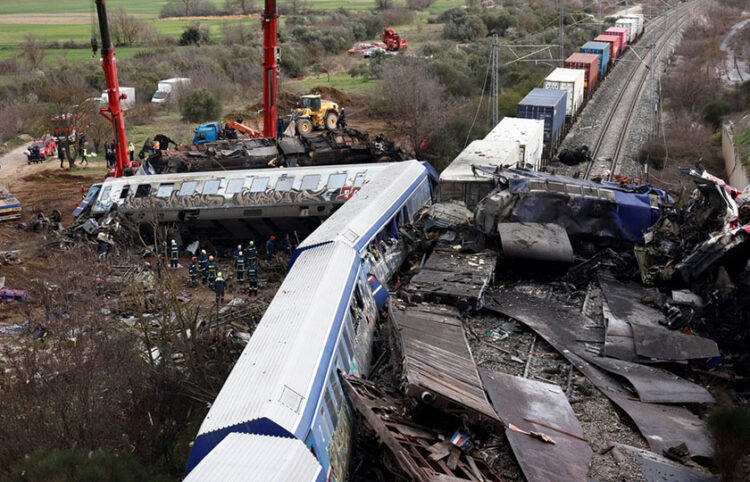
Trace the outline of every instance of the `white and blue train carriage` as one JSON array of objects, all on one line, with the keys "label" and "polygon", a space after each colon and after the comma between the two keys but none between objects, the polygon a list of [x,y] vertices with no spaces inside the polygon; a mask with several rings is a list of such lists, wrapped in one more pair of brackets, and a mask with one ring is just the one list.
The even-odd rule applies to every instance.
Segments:
[{"label": "white and blue train carriage", "polygon": [[385,301],[387,293],[384,288],[407,257],[405,245],[400,238],[399,228],[414,221],[416,215],[422,208],[431,204],[435,185],[439,176],[429,164],[412,160],[389,166],[364,185],[362,189],[306,238],[295,251],[290,262],[291,267],[299,255],[308,249],[329,243],[340,242],[353,248],[363,260],[379,309]]},{"label": "white and blue train carriage", "polygon": [[[316,459],[320,472],[313,468],[298,480],[342,480],[346,477],[352,434],[352,412],[338,379],[337,370],[364,377],[370,365],[372,341],[378,311],[368,284],[364,266],[356,251],[341,243],[328,243],[305,251],[299,255],[225,383],[202,424],[188,460],[186,472],[187,480],[221,480],[216,473],[206,477],[205,464],[211,466],[237,448],[233,444],[259,445],[273,437],[285,438],[284,442],[274,442],[300,465],[307,454],[298,453],[302,444]],[[245,480],[272,480],[257,475],[283,470],[262,450],[244,452],[234,463],[245,467]],[[256,437],[240,441],[221,443],[234,433],[249,434]]]}]

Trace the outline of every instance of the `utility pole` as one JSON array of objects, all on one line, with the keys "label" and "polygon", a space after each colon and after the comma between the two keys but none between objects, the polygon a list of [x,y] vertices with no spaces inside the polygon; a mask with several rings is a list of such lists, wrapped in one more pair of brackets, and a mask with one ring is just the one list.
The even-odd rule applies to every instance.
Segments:
[{"label": "utility pole", "polygon": [[564,62],[565,58],[564,53],[564,13],[563,0],[559,0],[559,5],[560,13],[559,24],[560,46],[560,66],[564,68]]},{"label": "utility pole", "polygon": [[598,31],[598,35],[601,35],[602,31],[603,20],[602,15],[602,0],[598,1],[599,18]]},{"label": "utility pole", "polygon": [[492,124],[493,127],[497,125],[499,121],[499,115],[498,96],[499,92],[498,69],[498,49],[499,47],[497,34],[493,34],[492,39],[491,64],[492,72],[491,82]]},{"label": "utility pole", "polygon": [[261,16],[263,31],[263,58],[264,80],[263,119],[263,136],[267,138],[272,138],[276,137],[276,117],[277,113],[276,96],[278,71],[279,49],[277,32],[278,12],[277,4],[276,0],[265,0],[265,7]]},{"label": "utility pole", "polygon": [[649,77],[650,101],[650,129],[649,140],[653,140],[655,136],[655,119],[656,103],[655,80],[655,72],[656,68],[655,59],[655,44],[651,42],[650,47],[651,51],[650,54]]}]

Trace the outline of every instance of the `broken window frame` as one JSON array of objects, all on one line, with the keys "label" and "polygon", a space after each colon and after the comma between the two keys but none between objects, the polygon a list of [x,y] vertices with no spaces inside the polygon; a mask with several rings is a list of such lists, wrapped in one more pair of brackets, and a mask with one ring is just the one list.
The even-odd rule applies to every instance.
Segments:
[{"label": "broken window frame", "polygon": [[[196,181],[183,181],[178,192],[178,196],[189,196],[195,193],[197,188],[198,182]],[[190,192],[186,192],[189,188]]]},{"label": "broken window frame", "polygon": [[[208,180],[204,182],[201,192],[204,195],[214,195],[218,193],[221,186],[221,179],[216,179],[214,180]],[[211,189],[209,186],[213,187],[215,185],[215,189]]]},{"label": "broken window frame", "polygon": [[357,173],[354,180],[353,185],[354,188],[361,188],[364,183],[366,176],[366,172],[360,172],[358,173]]},{"label": "broken window frame", "polygon": [[[321,176],[318,174],[311,174],[303,176],[300,188],[302,190],[317,190],[318,186],[320,183]],[[313,178],[314,180],[314,185],[313,182]]]},{"label": "broken window frame", "polygon": [[265,192],[268,187],[269,182],[270,178],[268,177],[257,177],[252,180],[250,187],[250,192]]},{"label": "broken window frame", "polygon": [[347,173],[334,173],[330,174],[327,182],[327,190],[334,190],[341,189],[345,185],[347,178]]},{"label": "broken window frame", "polygon": [[232,178],[227,181],[226,189],[225,190],[227,195],[232,195],[240,192],[244,189],[246,178]]},{"label": "broken window frame", "polygon": [[[156,196],[158,198],[168,199],[174,191],[174,183],[163,183],[159,185],[157,189]],[[168,193],[166,191],[168,187]]]},{"label": "broken window frame", "polygon": [[137,186],[134,196],[137,197],[147,197],[150,195],[151,189],[151,185],[149,184],[141,184]]},{"label": "broken window frame", "polygon": [[292,190],[295,177],[284,176],[277,179],[274,189],[279,192],[284,192]]}]

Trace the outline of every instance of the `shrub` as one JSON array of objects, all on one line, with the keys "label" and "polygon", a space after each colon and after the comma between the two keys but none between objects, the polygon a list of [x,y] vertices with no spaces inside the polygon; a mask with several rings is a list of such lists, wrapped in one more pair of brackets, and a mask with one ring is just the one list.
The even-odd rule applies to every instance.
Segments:
[{"label": "shrub", "polygon": [[216,119],[220,116],[221,105],[219,101],[210,93],[205,89],[200,88],[194,91],[185,97],[181,111],[183,119],[190,122],[203,122]]},{"label": "shrub", "polygon": [[390,26],[394,26],[407,25],[413,23],[415,16],[414,11],[404,8],[387,8],[389,9],[382,10],[380,15],[384,24]]},{"label": "shrub", "polygon": [[179,42],[179,44],[183,46],[188,45],[198,45],[201,40],[201,33],[199,24],[192,24],[187,26],[186,26],[181,35]]},{"label": "shrub", "polygon": [[731,112],[730,106],[724,101],[720,99],[716,99],[708,102],[701,107],[701,114],[704,120],[715,128],[719,127],[723,116]]},{"label": "shrub", "polygon": [[181,1],[179,0],[169,0],[162,8],[159,15],[161,18],[172,17],[197,16],[202,16],[215,15],[219,13],[218,9],[214,3],[210,0]]},{"label": "shrub", "polygon": [[454,39],[464,42],[473,41],[485,37],[488,33],[486,25],[478,15],[467,15],[452,20],[445,24],[443,34],[446,38]]},{"label": "shrub", "polygon": [[436,0],[407,0],[407,4],[410,9],[416,10],[420,10],[425,9],[431,6]]}]

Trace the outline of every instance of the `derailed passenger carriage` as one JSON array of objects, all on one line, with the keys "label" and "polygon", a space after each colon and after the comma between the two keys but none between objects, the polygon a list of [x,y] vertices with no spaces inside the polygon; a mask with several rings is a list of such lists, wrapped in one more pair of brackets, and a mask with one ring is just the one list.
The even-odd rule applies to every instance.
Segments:
[{"label": "derailed passenger carriage", "polygon": [[[366,377],[371,363],[371,349],[379,310],[373,292],[383,292],[381,285],[370,282],[378,271],[385,283],[403,260],[398,228],[412,220],[421,207],[432,201],[432,169],[416,161],[410,161],[386,168],[317,230],[296,251],[288,274],[206,416],[193,446],[186,469],[187,480],[325,480],[340,481],[346,479],[352,436],[353,410],[345,398],[337,372]],[[381,242],[388,246],[376,256],[372,249],[381,249]]]},{"label": "derailed passenger carriage", "polygon": [[284,169],[264,169],[138,176],[109,179],[101,185],[100,192],[91,208],[92,215],[101,215],[115,209],[135,222],[143,224],[179,222],[182,231],[198,234],[209,231],[212,237],[253,235],[262,236],[295,230],[302,236],[309,233],[364,185],[392,164],[380,163],[344,166],[321,166]]}]

